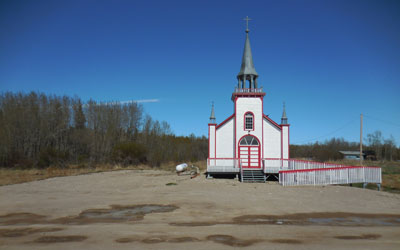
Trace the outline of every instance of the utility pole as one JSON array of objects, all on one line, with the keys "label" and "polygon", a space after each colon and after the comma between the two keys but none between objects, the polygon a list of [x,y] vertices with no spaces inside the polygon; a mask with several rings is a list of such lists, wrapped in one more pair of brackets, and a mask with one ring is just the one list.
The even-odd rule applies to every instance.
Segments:
[{"label": "utility pole", "polygon": [[362,140],[363,134],[363,115],[361,112],[360,119],[360,165],[364,164],[363,163],[363,157],[362,148],[363,138]]}]

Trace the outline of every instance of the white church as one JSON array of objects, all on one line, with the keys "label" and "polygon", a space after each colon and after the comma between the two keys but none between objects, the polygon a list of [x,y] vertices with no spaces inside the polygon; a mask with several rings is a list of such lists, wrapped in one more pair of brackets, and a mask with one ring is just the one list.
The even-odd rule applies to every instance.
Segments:
[{"label": "white church", "polygon": [[243,175],[243,169],[254,178],[258,176],[261,180],[265,180],[267,174],[275,174],[273,173],[266,173],[264,164],[265,160],[289,160],[289,126],[284,104],[283,112],[280,124],[274,121],[265,114],[263,102],[266,94],[258,85],[258,76],[253,63],[252,55],[249,38],[249,31],[247,27],[246,32],[246,37],[240,71],[237,76],[238,83],[231,97],[234,107],[233,114],[220,123],[216,123],[215,113],[213,104],[208,128],[209,150],[207,165],[207,176],[211,177],[223,174]]},{"label": "white church", "polygon": [[288,121],[284,105],[280,125],[264,114],[264,107],[263,103],[265,95],[263,89],[258,86],[258,75],[254,67],[249,38],[249,31],[247,27],[245,44],[240,71],[237,76],[238,83],[231,97],[234,108],[233,114],[220,123],[216,123],[215,113],[213,104],[208,126],[209,144],[209,149],[207,163],[207,177],[210,178],[223,175],[238,176],[242,182],[262,182],[276,178],[282,186],[305,185],[324,185],[362,183],[365,188],[368,183],[376,183],[379,191],[382,180],[381,168],[368,166],[349,166],[338,164],[294,159],[290,159],[289,150],[290,137]]}]

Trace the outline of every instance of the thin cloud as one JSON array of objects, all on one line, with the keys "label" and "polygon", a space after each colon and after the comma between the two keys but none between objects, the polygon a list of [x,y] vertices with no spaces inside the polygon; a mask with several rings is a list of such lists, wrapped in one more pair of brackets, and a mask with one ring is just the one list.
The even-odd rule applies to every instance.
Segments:
[{"label": "thin cloud", "polygon": [[118,102],[122,104],[135,103],[156,103],[161,101],[158,99],[144,99],[142,100],[138,100],[122,101]]},{"label": "thin cloud", "polygon": [[[96,105],[112,105],[119,104],[124,105],[122,104],[139,103],[157,103],[161,101],[158,99],[143,99],[141,100],[134,100],[122,101],[118,101],[100,102],[96,102]],[[88,103],[87,103],[82,106],[87,107],[88,105]]]}]

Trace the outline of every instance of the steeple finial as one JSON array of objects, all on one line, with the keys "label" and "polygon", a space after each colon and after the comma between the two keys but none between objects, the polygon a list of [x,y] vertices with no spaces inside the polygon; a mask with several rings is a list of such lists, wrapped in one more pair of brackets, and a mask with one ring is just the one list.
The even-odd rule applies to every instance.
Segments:
[{"label": "steeple finial", "polygon": [[248,21],[253,20],[251,19],[247,16],[245,17],[247,18],[242,19],[246,21],[246,33],[250,32],[249,31],[248,26]]},{"label": "steeple finial", "polygon": [[281,120],[281,124],[286,124],[284,125],[288,124],[288,119],[286,113],[286,106],[284,101],[283,104],[283,111]]},{"label": "steeple finial", "polygon": [[252,20],[247,17],[244,19],[246,22],[246,37],[243,55],[242,58],[242,62],[240,71],[237,76],[238,82],[238,88],[246,88],[246,81],[249,81],[249,87],[250,89],[254,89],[258,88],[257,83],[258,74],[257,73],[254,66],[251,49],[250,44],[249,37],[248,20]]},{"label": "steeple finial", "polygon": [[214,109],[214,102],[212,102],[212,108],[210,118],[210,123],[215,123],[216,121]]}]

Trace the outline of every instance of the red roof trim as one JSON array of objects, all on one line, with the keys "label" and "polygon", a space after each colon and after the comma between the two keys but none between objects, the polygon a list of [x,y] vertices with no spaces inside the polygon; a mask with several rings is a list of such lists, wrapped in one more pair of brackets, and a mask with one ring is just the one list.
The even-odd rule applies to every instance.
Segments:
[{"label": "red roof trim", "polygon": [[277,123],[270,118],[264,114],[263,117],[264,118],[275,126],[279,129],[281,130],[283,128],[281,126],[277,124]]},{"label": "red roof trim", "polygon": [[230,116],[225,120],[216,126],[216,130],[217,129],[226,123],[230,120],[236,115],[234,114],[233,114]]},{"label": "red roof trim", "polygon": [[350,169],[363,168],[377,168],[379,169],[381,167],[365,166],[342,166],[344,167],[339,167],[325,168],[307,169],[289,170],[282,170],[278,172],[281,173],[287,173],[304,172],[323,171],[334,170]]}]

